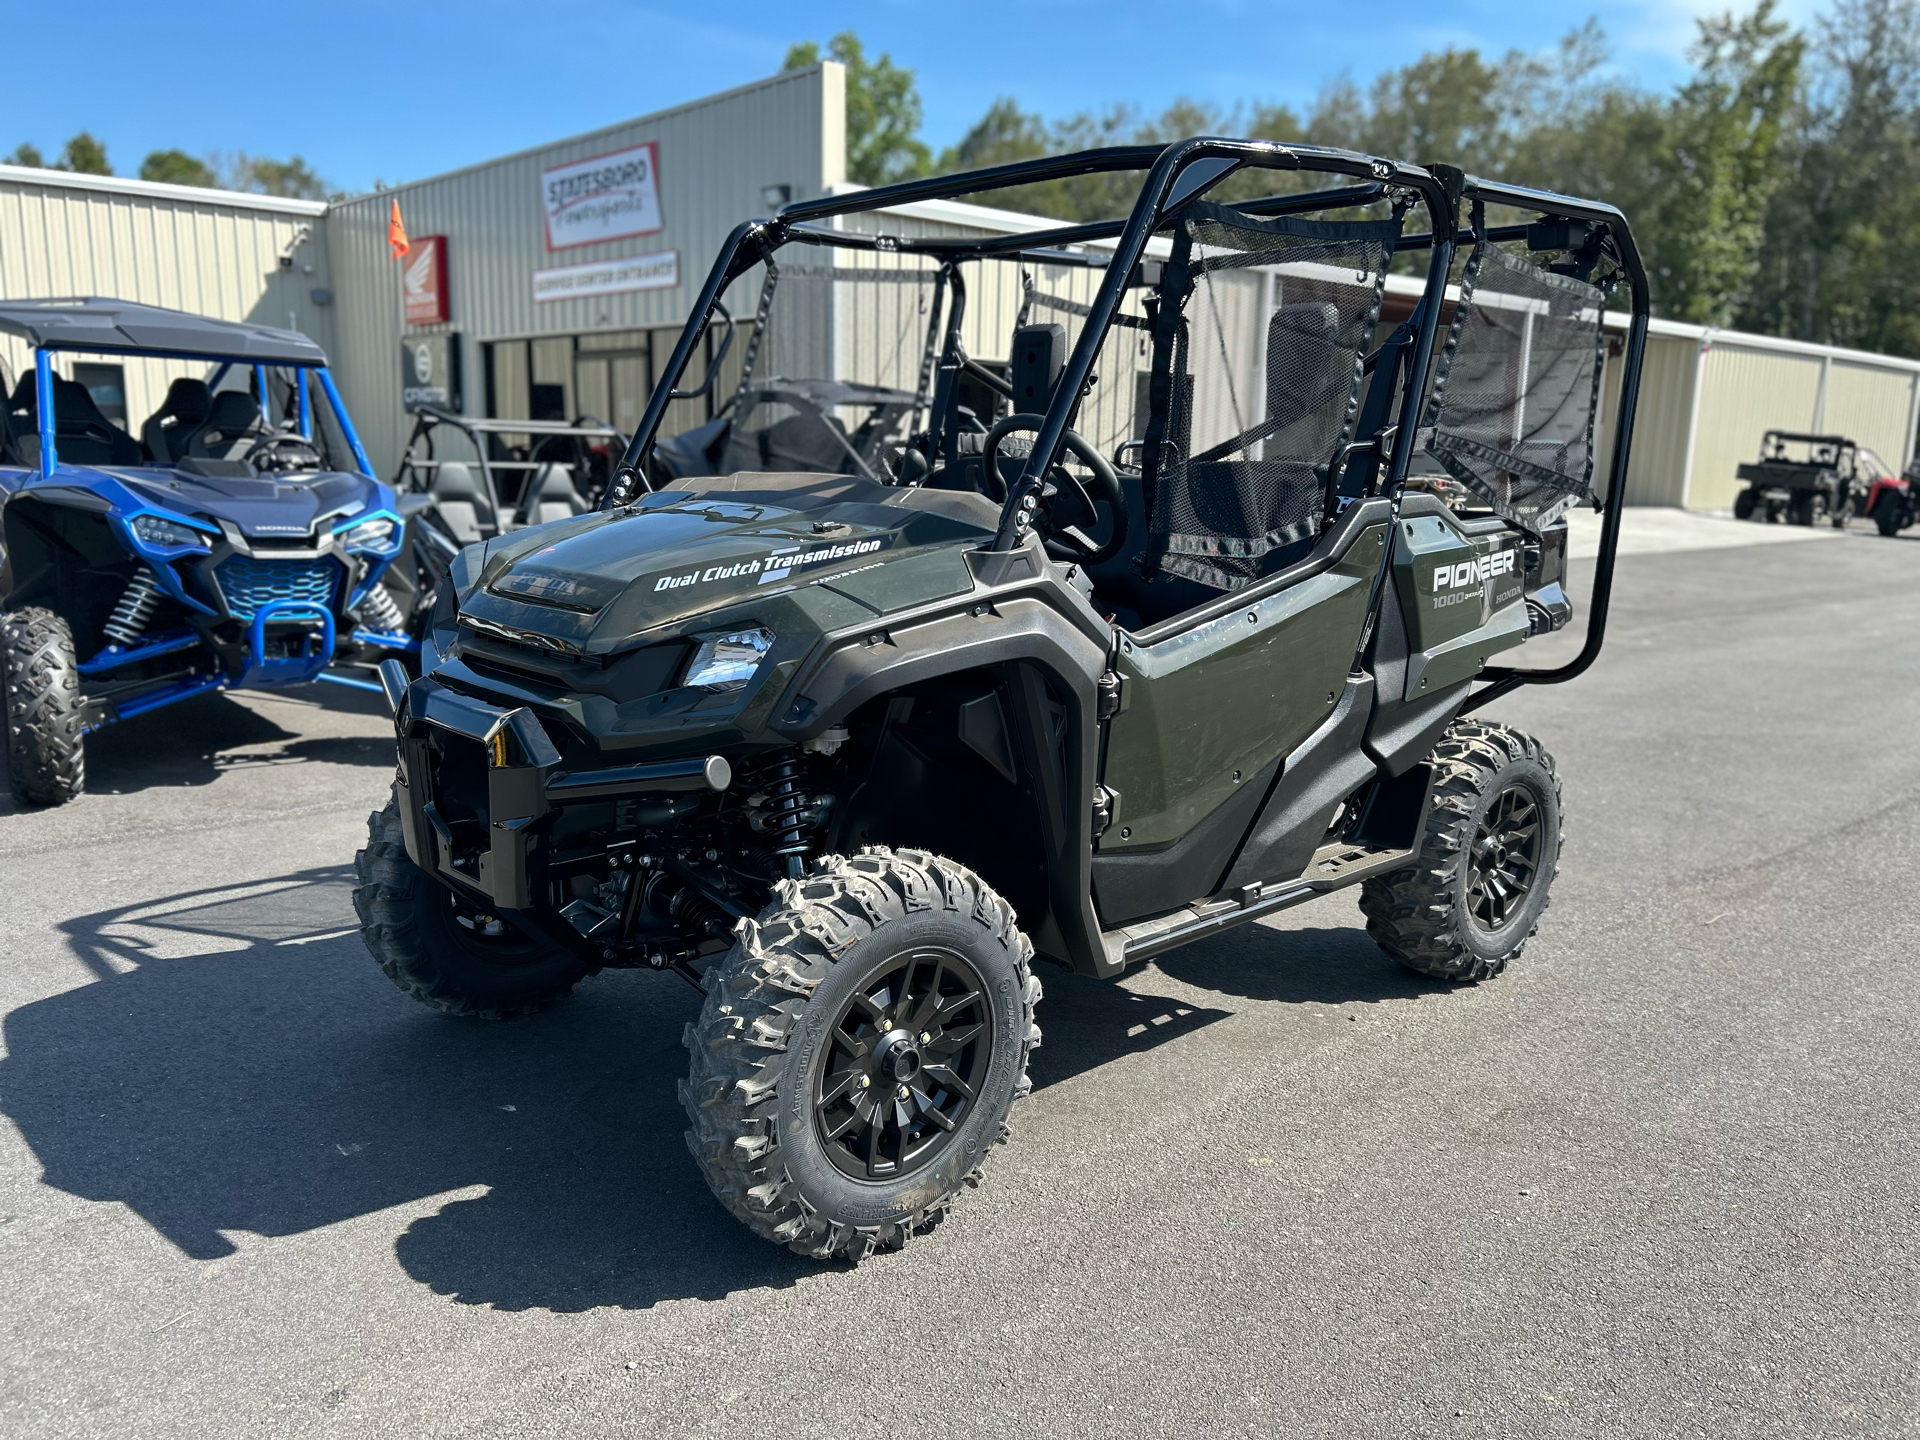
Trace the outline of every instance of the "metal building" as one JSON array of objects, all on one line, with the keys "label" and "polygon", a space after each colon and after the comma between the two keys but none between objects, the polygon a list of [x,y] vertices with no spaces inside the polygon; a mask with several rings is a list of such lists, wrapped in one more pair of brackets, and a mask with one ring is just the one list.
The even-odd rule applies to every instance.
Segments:
[{"label": "metal building", "polygon": [[[740,220],[845,187],[845,71],[829,62],[458,171],[330,205],[0,166],[0,297],[31,298],[93,293],[298,328],[324,345],[377,471],[392,476],[409,427],[408,406],[425,400],[476,415],[549,420],[592,414],[624,429],[635,424],[714,254]],[[1648,348],[1628,501],[1722,509],[1732,502],[1737,464],[1755,457],[1768,427],[1845,432],[1899,469],[1912,456],[1920,417],[1920,362],[1655,321]],[[814,286],[811,332],[767,337],[793,353],[762,361],[913,388],[905,309],[930,303],[925,274],[880,287],[837,280],[835,268],[883,262],[839,257],[816,274],[784,274],[789,302]],[[1016,317],[1065,319],[1089,298],[1099,270],[1005,264],[980,279],[968,310],[964,341],[977,359],[1002,360]],[[910,233],[1010,233],[1056,222],[943,200],[843,222]],[[185,364],[68,366],[134,434]],[[1106,450],[1139,431],[1141,353],[1113,353],[1099,365],[1104,379],[1083,427]],[[1278,302],[1286,277],[1247,275],[1235,327],[1257,336],[1259,311]],[[667,434],[706,420],[715,400],[679,401],[667,419]],[[1609,367],[1599,440],[1603,470],[1618,398],[1618,368]],[[1390,276],[1383,322],[1400,320],[1417,281]],[[727,299],[737,317],[753,314],[759,272],[737,281]],[[396,261],[387,240],[396,202],[413,247]],[[1248,394],[1259,394],[1260,347],[1247,344]],[[729,396],[741,357],[736,346],[713,394]],[[18,378],[26,356],[0,348],[0,366]]]},{"label": "metal building", "polygon": [[[107,295],[233,321],[247,321],[300,330],[332,352],[324,203],[0,165],[0,297],[15,299]],[[159,406],[172,379],[206,369],[194,361],[63,359],[58,368],[88,387],[103,412],[138,435],[140,422]],[[0,335],[0,375],[10,388],[33,367],[23,342]]]}]

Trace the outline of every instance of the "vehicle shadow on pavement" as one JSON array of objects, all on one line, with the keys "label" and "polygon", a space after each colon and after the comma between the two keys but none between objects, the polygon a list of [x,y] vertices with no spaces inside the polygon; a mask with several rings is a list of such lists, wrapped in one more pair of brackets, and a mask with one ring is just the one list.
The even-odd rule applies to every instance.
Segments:
[{"label": "vehicle shadow on pavement", "polygon": [[1154,964],[1165,974],[1197,988],[1260,1002],[1295,1004],[1385,1003],[1454,989],[1445,981],[1420,976],[1391,960],[1359,925],[1282,930],[1256,924],[1231,931],[1215,940],[1160,957]]},{"label": "vehicle shadow on pavement", "polygon": [[[391,767],[395,748],[390,736],[299,736],[268,717],[222,693],[201,697],[95,732],[86,740],[87,790],[94,794],[130,794],[152,788],[211,785],[226,770],[266,765],[315,762]],[[364,709],[367,698],[345,691],[332,708]],[[18,804],[0,787],[0,815],[34,808]]]},{"label": "vehicle shadow on pavement", "polygon": [[[18,1009],[5,1018],[0,1100],[43,1166],[45,1183],[89,1200],[123,1203],[196,1261],[232,1254],[237,1233],[290,1236],[394,1207],[433,1205],[394,1242],[398,1264],[416,1281],[466,1304],[570,1312],[789,1285],[822,1267],[754,1238],[712,1199],[684,1146],[676,1086],[686,1067],[679,1036],[700,998],[674,977],[636,972],[602,974],[549,1013],[504,1025],[448,1020],[404,998],[377,972],[352,928],[350,869],[333,867],[87,915],[63,925],[71,950],[98,980]],[[1044,968],[1046,1044],[1034,1059],[1041,1087],[1185,1034],[1230,1014]],[[1315,965],[1338,932],[1264,933],[1258,965],[1265,971]],[[1164,965],[1169,974],[1226,991],[1233,960],[1208,953]],[[1301,998],[1328,998],[1337,989],[1330,975],[1309,982]],[[1291,949],[1296,966],[1275,966],[1274,945]]]}]

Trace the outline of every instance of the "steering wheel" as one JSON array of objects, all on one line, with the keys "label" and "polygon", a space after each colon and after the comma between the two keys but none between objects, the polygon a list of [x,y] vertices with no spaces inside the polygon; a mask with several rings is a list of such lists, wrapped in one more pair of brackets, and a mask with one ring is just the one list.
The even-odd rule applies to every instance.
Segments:
[{"label": "steering wheel", "polygon": [[[1094,476],[1091,491],[1063,466],[1055,463],[1045,477],[1052,494],[1044,493],[1039,505],[1047,514],[1047,530],[1044,540],[1048,553],[1056,559],[1088,566],[1103,562],[1122,552],[1128,536],[1129,518],[1125,496],[1113,467],[1088,440],[1070,429],[1062,433],[1062,445]],[[1011,414],[995,424],[983,440],[984,484],[999,486],[998,454],[1006,437],[1017,431],[1038,432],[1045,423],[1043,415]],[[1111,534],[1104,544],[1096,541],[1078,525],[1098,523],[1098,503],[1104,502],[1110,515]]]},{"label": "steering wheel", "polygon": [[[273,430],[257,438],[246,451],[244,459],[257,470],[273,470],[307,468],[324,469],[324,457],[316,442],[294,431],[286,430]],[[281,451],[297,451],[305,453],[293,458],[292,463],[280,463]]]}]

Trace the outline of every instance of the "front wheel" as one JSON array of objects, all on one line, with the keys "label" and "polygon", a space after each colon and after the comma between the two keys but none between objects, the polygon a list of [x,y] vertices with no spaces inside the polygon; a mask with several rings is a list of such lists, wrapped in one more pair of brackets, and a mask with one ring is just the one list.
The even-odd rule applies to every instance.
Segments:
[{"label": "front wheel", "polygon": [[74,640],[68,622],[52,611],[38,607],[25,607],[0,616],[0,685],[4,685],[4,715],[7,739],[7,763],[12,791],[20,800],[37,805],[58,805],[77,797],[85,787],[84,702]]},{"label": "front wheel", "polygon": [[1747,520],[1753,516],[1759,499],[1759,493],[1751,487],[1740,492],[1735,498],[1733,506],[1733,514],[1736,519]]},{"label": "front wheel", "polygon": [[1874,520],[1881,536],[1891,538],[1897,536],[1905,518],[1903,507],[1884,499],[1874,510]]},{"label": "front wheel", "polygon": [[708,999],[685,1037],[692,1064],[680,1094],[691,1124],[686,1141],[716,1198],[756,1233],[812,1258],[860,1260],[876,1249],[894,1249],[938,1222],[962,1186],[977,1184],[988,1148],[1006,1139],[1010,1106],[1028,1091],[1027,1058],[1040,1039],[1033,1012],[1042,990],[1028,968],[1032,951],[1009,906],[963,866],[922,852],[871,847],[850,858],[826,857],[807,879],[782,881],[758,919],[743,924],[733,950],[707,974]]},{"label": "front wheel", "polygon": [[1534,739],[1504,726],[1461,720],[1448,728],[1430,758],[1436,772],[1419,849],[1412,864],[1363,883],[1360,903],[1369,933],[1388,954],[1415,971],[1446,980],[1479,981],[1497,974],[1522,953],[1548,903],[1548,890],[1557,873],[1562,841],[1561,790],[1551,757]]},{"label": "front wheel", "polygon": [[535,940],[419,869],[407,854],[396,801],[369,817],[369,841],[355,857],[357,885],[352,895],[365,945],[385,974],[401,990],[434,1009],[466,1018],[501,1019],[535,1013],[558,1001],[589,973],[590,966],[569,951]]}]

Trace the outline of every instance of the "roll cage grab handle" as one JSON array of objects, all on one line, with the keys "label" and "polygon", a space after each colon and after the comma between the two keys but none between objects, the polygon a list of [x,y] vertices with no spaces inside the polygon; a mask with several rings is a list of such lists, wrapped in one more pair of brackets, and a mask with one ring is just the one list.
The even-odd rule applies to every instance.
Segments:
[{"label": "roll cage grab handle", "polygon": [[[990,551],[1009,551],[1021,542],[1023,503],[1038,487],[1053,462],[1136,266],[1169,212],[1241,168],[1323,171],[1364,181],[1350,189],[1235,203],[1254,215],[1373,202],[1395,187],[1418,194],[1434,223],[1429,236],[1404,237],[1396,249],[1430,248],[1430,259],[1391,455],[1379,489],[1393,498],[1395,518],[1418,440],[1418,425],[1456,243],[1460,203],[1474,201],[1591,222],[1606,229],[1630,284],[1633,308],[1586,638],[1576,658],[1552,670],[1488,667],[1470,705],[1484,703],[1525,683],[1563,683],[1590,668],[1604,640],[1649,312],[1647,277],[1624,216],[1615,206],[1472,177],[1448,166],[1419,167],[1357,153],[1310,146],[1202,137],[1167,145],[1122,147],[1037,160],[791,204],[774,217],[736,225],[721,250],[601,504],[608,509],[651,487],[642,467],[675,388],[731,283],[789,240],[942,255],[1008,250],[1115,237],[1115,248],[1020,477],[1010,486]],[[881,245],[879,236],[813,236],[800,227],[838,215],[1060,178],[1142,168],[1150,170],[1128,220],[1063,227],[986,244],[935,239]],[[1370,639],[1394,547],[1387,546],[1373,582],[1365,634]]]}]

